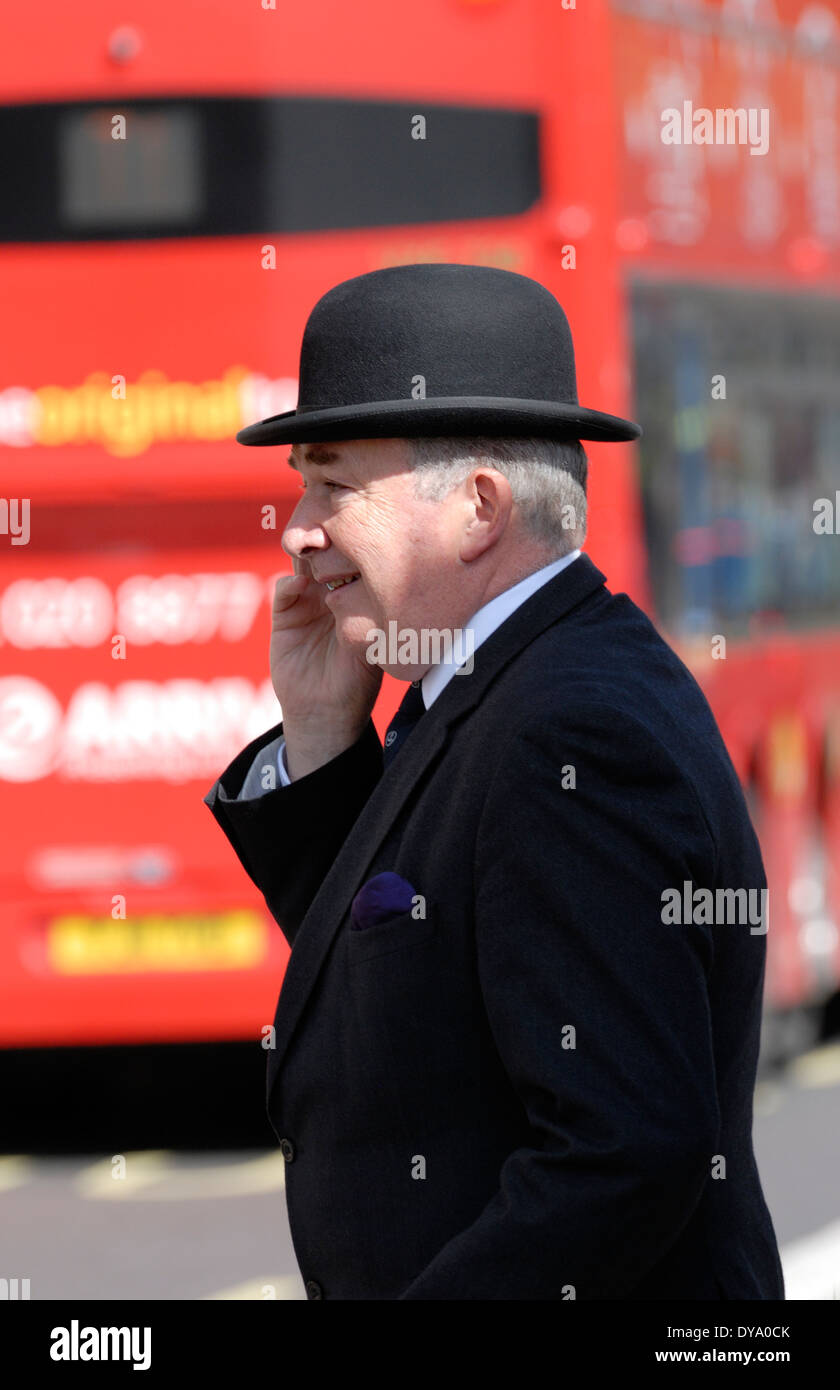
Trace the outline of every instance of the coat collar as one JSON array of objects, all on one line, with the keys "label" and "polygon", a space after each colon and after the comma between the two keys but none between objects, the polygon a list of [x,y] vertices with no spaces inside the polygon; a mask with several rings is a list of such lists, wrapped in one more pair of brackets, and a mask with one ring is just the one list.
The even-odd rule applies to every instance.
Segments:
[{"label": "coat collar", "polygon": [[446,744],[449,729],[468,716],[503,670],[546,629],[563,618],[605,583],[605,576],[584,553],[527,599],[475,652],[471,675],[452,678],[377,784],[323,882],[297,932],[285,974],[275,1020],[274,1048],[270,1051],[267,1072],[267,1101],[292,1035],[330,947],[383,840],[420,778]]}]

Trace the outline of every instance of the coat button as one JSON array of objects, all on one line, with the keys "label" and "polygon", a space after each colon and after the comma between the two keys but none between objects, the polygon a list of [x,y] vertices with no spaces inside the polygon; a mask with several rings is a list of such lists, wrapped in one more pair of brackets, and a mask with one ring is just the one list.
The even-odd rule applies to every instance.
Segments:
[{"label": "coat button", "polygon": [[295,1154],[294,1146],[290,1140],[284,1137],[280,1141],[280,1148],[284,1158],[288,1162],[293,1161]]},{"label": "coat button", "polygon": [[308,1280],[305,1286],[308,1300],[319,1300],[323,1299],[323,1292],[320,1285],[316,1281]]}]

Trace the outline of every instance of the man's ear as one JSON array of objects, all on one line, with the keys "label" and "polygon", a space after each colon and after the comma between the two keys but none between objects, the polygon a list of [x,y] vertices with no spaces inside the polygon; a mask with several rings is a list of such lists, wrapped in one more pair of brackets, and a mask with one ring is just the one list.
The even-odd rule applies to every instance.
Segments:
[{"label": "man's ear", "polygon": [[476,469],[464,482],[466,515],[465,524],[461,539],[460,556],[462,561],[474,560],[500,540],[510,520],[514,505],[510,481],[497,470],[488,467]]}]

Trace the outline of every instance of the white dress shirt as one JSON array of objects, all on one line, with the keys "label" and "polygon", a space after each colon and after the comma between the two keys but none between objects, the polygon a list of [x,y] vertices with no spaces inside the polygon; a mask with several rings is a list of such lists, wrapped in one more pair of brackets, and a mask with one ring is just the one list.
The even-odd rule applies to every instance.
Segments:
[{"label": "white dress shirt", "polygon": [[[488,602],[473,615],[466,625],[467,632],[473,634],[465,653],[473,652],[519,607],[536,591],[580,556],[581,550],[575,550],[541,568]],[[429,708],[454,675],[458,665],[465,658],[463,649],[458,659],[452,655],[429,668],[421,681],[421,691],[425,708]],[[291,782],[285,764],[285,739],[281,739],[277,751],[277,764],[281,785],[289,786]]]}]

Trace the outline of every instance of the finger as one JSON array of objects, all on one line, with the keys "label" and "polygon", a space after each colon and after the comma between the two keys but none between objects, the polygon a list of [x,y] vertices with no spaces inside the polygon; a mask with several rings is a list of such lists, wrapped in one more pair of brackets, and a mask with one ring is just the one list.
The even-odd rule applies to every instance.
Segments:
[{"label": "finger", "polygon": [[296,574],[289,576],[284,576],[276,580],[272,602],[272,613],[278,614],[293,606],[305,591],[308,583],[308,577],[302,574]]}]

